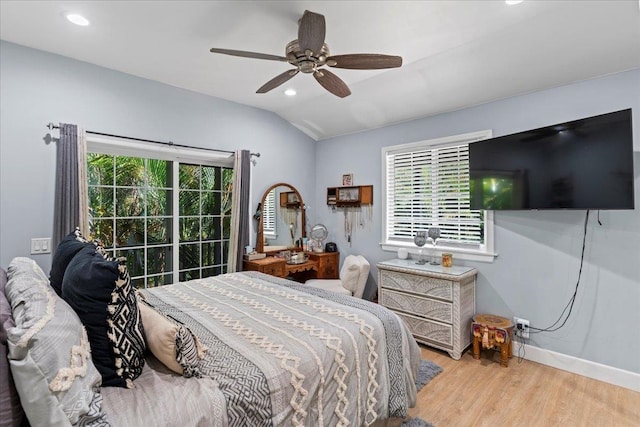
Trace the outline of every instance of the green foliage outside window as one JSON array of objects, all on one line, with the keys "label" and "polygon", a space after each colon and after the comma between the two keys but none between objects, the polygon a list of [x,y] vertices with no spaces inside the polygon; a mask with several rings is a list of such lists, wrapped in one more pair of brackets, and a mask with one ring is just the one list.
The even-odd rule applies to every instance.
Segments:
[{"label": "green foliage outside window", "polygon": [[[174,242],[173,217],[173,163],[170,161],[90,153],[88,159],[89,204],[90,228],[92,237],[100,239],[113,256],[125,256],[133,283],[140,288],[173,283],[173,270],[178,267],[180,280],[185,280],[219,274],[226,272],[226,266],[230,223],[233,170],[225,167],[178,164],[178,228]],[[173,252],[178,249],[179,266],[173,266]]]}]

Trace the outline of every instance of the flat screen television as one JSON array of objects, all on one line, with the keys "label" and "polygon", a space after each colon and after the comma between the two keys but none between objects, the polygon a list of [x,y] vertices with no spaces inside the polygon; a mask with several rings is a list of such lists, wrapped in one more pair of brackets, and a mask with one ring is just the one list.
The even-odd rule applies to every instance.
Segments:
[{"label": "flat screen television", "polygon": [[634,209],[634,184],[632,118],[631,108],[624,110],[475,142],[469,145],[470,183],[470,203],[472,209],[503,210],[551,209],[591,209],[595,210]]}]

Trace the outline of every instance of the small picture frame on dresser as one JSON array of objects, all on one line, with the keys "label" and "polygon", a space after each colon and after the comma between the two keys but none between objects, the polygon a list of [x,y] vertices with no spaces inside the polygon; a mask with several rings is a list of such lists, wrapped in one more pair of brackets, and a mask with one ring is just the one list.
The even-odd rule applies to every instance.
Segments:
[{"label": "small picture frame on dresser", "polygon": [[342,186],[352,186],[353,184],[353,174],[351,173],[347,174],[343,174],[342,177]]}]

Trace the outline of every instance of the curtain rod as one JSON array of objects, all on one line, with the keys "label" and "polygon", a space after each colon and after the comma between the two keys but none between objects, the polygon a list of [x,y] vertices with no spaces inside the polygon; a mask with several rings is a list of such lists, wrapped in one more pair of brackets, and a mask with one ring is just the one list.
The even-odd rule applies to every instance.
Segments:
[{"label": "curtain rod", "polygon": [[[226,150],[222,150],[199,147],[192,146],[173,143],[172,141],[167,142],[163,141],[159,141],[119,135],[92,131],[87,130],[84,132],[91,134],[101,136],[111,137],[118,138],[127,139],[135,141],[146,142],[158,144],[175,147],[195,149],[202,150],[220,152],[226,153],[235,154],[235,152]],[[59,126],[51,122],[45,126],[50,130],[59,129]],[[260,157],[260,153],[250,153],[251,156]]]}]

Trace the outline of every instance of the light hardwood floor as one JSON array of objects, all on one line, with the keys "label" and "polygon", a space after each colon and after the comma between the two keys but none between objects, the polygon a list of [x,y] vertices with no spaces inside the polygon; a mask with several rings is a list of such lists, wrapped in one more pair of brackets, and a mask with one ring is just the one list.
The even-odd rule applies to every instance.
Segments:
[{"label": "light hardwood floor", "polygon": [[473,359],[471,350],[467,350],[459,361],[452,360],[447,354],[421,345],[423,359],[431,360],[443,368],[442,372],[419,391],[416,407],[409,410],[410,417],[419,417],[439,427],[490,426],[508,427],[521,426],[525,427],[544,426],[583,427],[592,426],[615,427],[640,427],[640,393],[634,391],[525,360],[519,361],[517,356],[518,344],[514,342],[514,357],[507,368],[499,366],[499,352],[483,350],[480,361]]}]

